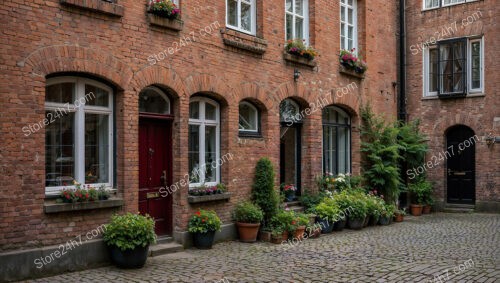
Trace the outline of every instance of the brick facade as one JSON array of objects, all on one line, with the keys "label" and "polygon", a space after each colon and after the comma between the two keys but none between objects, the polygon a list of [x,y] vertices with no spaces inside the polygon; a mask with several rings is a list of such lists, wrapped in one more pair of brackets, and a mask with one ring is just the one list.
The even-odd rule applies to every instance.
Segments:
[{"label": "brick facade", "polygon": [[[285,10],[282,2],[257,0],[257,36],[267,41],[266,52],[260,55],[224,44],[219,29],[225,26],[225,1],[180,1],[184,29],[179,32],[148,24],[145,1],[118,1],[119,8],[97,1],[46,1],[4,0],[0,5],[2,31],[0,57],[2,72],[0,79],[1,168],[0,189],[0,251],[59,244],[107,222],[116,209],[104,209],[53,214],[44,214],[45,191],[45,132],[41,130],[27,137],[23,135],[22,127],[44,119],[45,87],[47,77],[63,74],[82,75],[105,82],[114,88],[116,140],[116,188],[125,205],[123,211],[138,211],[138,93],[149,85],[159,86],[170,93],[175,117],[173,132],[173,178],[176,182],[188,171],[187,142],[189,97],[201,93],[217,100],[221,105],[221,155],[231,153],[236,157],[221,168],[222,180],[233,194],[228,203],[190,205],[187,201],[187,186],[175,192],[173,208],[174,231],[185,231],[188,217],[199,207],[215,209],[225,223],[229,223],[231,209],[235,203],[249,197],[256,161],[261,157],[270,157],[279,173],[279,104],[283,99],[291,97],[304,107],[338,88],[355,82],[358,87],[345,95],[334,97],[333,104],[340,106],[352,115],[352,165],[354,173],[359,173],[359,106],[370,101],[376,113],[385,113],[392,121],[396,116],[397,6],[386,1],[358,1],[359,48],[370,68],[363,80],[340,73],[337,54],[339,47],[339,1],[310,0],[310,41],[321,54],[316,67],[298,66],[283,60]],[[314,188],[314,177],[322,171],[321,111],[305,117],[302,141],[302,188]],[[262,138],[243,138],[238,136],[238,103],[243,99],[251,100],[261,109]],[[165,50],[192,33],[197,38],[152,66],[148,58]],[[293,79],[294,67],[302,73],[297,83]],[[200,35],[200,29],[210,30],[212,34]]]},{"label": "brick facade", "polygon": [[[494,1],[481,1],[422,11],[422,1],[413,1],[406,7],[407,27],[407,83],[408,87],[407,108],[410,120],[421,119],[421,130],[429,137],[430,151],[428,155],[429,160],[435,155],[446,150],[446,133],[452,126],[463,125],[471,128],[480,139],[475,146],[475,165],[476,179],[475,184],[476,208],[482,210],[494,210],[499,211],[500,191],[500,176],[499,172],[500,158],[500,145],[487,146],[486,139],[490,133],[494,136],[500,136],[500,98],[498,92],[500,77],[496,70],[500,61],[495,59],[500,55],[500,32],[496,26],[495,21],[498,17],[500,10]],[[437,41],[438,35],[440,40],[462,37],[483,36],[484,40],[484,93],[464,98],[449,99],[423,98],[423,54],[418,46],[422,43]],[[447,162],[441,162],[438,166],[428,171],[428,175],[431,181],[435,182],[434,190],[438,201],[437,206],[444,207],[447,197]]]}]

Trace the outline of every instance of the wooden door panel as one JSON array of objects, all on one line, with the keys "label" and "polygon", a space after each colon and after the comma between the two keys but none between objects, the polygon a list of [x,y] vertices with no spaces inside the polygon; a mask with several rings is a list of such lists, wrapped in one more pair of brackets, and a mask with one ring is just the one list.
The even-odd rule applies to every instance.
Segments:
[{"label": "wooden door panel", "polygon": [[[469,141],[471,137],[474,137],[474,132],[467,127],[459,126],[450,130],[447,135],[447,146],[450,156],[447,160],[447,201],[451,203],[455,203],[474,204],[475,200],[475,143],[465,143],[465,141]],[[466,147],[466,144],[471,145]]]}]

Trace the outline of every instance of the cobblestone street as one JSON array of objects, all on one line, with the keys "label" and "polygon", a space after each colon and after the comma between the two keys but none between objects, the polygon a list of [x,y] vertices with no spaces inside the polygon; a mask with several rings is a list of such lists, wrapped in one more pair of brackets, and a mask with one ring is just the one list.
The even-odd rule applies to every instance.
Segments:
[{"label": "cobblestone street", "polygon": [[307,239],[295,246],[275,245],[266,243],[246,244],[234,241],[216,244],[212,250],[202,250],[190,249],[180,253],[150,258],[142,270],[121,270],[111,266],[40,279],[32,282],[448,282],[500,282],[500,215],[488,214],[455,214],[435,213],[420,217],[407,216],[404,222],[385,226],[369,227],[359,231],[346,230],[322,236],[317,239]]}]

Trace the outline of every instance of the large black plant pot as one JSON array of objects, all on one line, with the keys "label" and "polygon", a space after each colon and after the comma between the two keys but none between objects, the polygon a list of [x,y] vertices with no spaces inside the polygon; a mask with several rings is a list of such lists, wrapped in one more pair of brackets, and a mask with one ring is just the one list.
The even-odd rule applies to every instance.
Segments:
[{"label": "large black plant pot", "polygon": [[111,260],[117,267],[126,269],[141,268],[143,267],[147,259],[148,255],[149,245],[145,247],[139,246],[132,250],[127,250],[123,251],[113,245],[108,247],[110,254]]},{"label": "large black plant pot", "polygon": [[379,220],[380,225],[389,225],[391,221],[391,217],[387,216],[381,216]]},{"label": "large black plant pot", "polygon": [[333,230],[336,231],[341,231],[345,228],[347,221],[347,219],[345,218],[340,220],[336,222],[335,222]]},{"label": "large black plant pot", "polygon": [[324,234],[331,233],[333,229],[334,225],[334,222],[329,221],[324,219],[317,218],[317,224],[319,224],[321,229],[321,233]]},{"label": "large black plant pot", "polygon": [[348,225],[349,229],[358,230],[362,229],[366,218],[356,219],[349,217],[348,221]]},{"label": "large black plant pot", "polygon": [[209,231],[211,232],[201,233],[192,233],[193,244],[195,248],[202,249],[211,249],[214,241],[215,231]]}]

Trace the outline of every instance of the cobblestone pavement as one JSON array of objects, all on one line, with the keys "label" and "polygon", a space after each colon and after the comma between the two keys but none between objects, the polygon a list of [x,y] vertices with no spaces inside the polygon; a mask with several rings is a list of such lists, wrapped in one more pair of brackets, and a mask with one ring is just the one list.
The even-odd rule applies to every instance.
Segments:
[{"label": "cobblestone pavement", "polygon": [[307,239],[295,246],[277,245],[266,243],[245,244],[234,241],[216,244],[212,250],[202,250],[190,249],[180,253],[150,258],[142,270],[120,270],[111,266],[40,279],[33,282],[225,282],[421,282],[500,282],[500,214],[452,214],[438,213],[418,217],[406,217],[404,222],[385,226],[369,227],[359,231],[346,230],[322,236],[316,239]]}]

